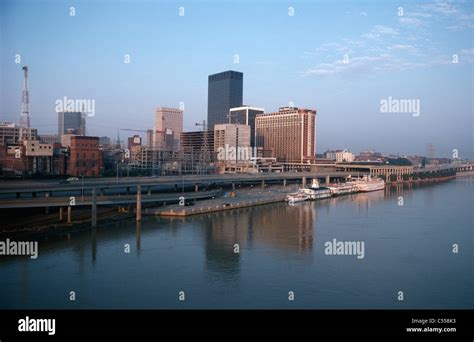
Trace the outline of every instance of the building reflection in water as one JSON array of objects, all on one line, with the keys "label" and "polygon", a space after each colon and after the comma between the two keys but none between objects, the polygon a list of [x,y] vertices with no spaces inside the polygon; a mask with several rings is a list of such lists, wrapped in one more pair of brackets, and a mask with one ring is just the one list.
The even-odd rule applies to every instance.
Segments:
[{"label": "building reflection in water", "polygon": [[352,196],[352,200],[357,206],[359,214],[359,217],[364,217],[368,218],[370,215],[370,210],[372,205],[385,199],[385,191],[374,191],[372,192],[366,192],[357,194]]},{"label": "building reflection in water", "polygon": [[[216,275],[215,279],[238,280],[241,266],[241,254],[245,253],[245,249],[252,249],[262,245],[286,252],[311,252],[313,247],[313,229],[316,218],[316,207],[313,203],[307,202],[291,206],[281,203],[269,206],[249,208],[218,213],[201,218],[205,236],[205,246],[206,268],[210,276]],[[239,245],[240,253],[234,253],[235,244]]]},{"label": "building reflection in water", "polygon": [[385,191],[386,193],[386,197],[390,199],[398,200],[400,196],[404,198],[411,196],[413,191],[413,187],[418,185],[414,185],[410,183],[398,183],[396,184],[387,186]]},{"label": "building reflection in water", "polygon": [[306,202],[302,203],[298,203],[292,206],[283,204],[273,206],[264,211],[265,215],[254,215],[254,224],[256,228],[254,232],[254,238],[255,242],[277,247],[279,249],[290,251],[307,252],[312,250],[313,244],[313,229],[316,219],[316,206],[311,202]]},{"label": "building reflection in water", "polygon": [[96,228],[92,228],[91,231],[91,250],[92,262],[93,266],[95,266],[97,254],[97,230]]},{"label": "building reflection in water", "polygon": [[136,246],[137,254],[139,257],[141,250],[141,221],[136,221]]}]

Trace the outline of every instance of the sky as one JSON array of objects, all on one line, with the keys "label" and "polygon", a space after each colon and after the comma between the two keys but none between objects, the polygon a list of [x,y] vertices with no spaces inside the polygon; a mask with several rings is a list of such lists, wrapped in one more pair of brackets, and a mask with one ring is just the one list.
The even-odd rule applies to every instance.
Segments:
[{"label": "sky", "polygon": [[[120,128],[149,129],[153,127],[154,109],[159,106],[178,107],[184,105],[184,131],[201,129],[194,124],[207,118],[207,75],[227,70],[244,72],[244,104],[265,108],[267,112],[277,111],[279,107],[291,105],[317,110],[316,149],[318,154],[330,149],[349,149],[356,153],[370,148],[384,153],[427,155],[431,143],[437,156],[451,157],[455,149],[461,158],[473,159],[474,1],[213,1],[82,1],[2,0],[0,4],[0,120],[19,123],[23,76],[21,66],[29,65],[30,112],[32,125],[42,134],[57,133],[56,100],[65,98],[95,100],[95,116],[87,118],[87,135],[116,137]],[[420,104],[419,115],[392,107],[388,113],[381,111],[381,102],[390,99]],[[121,131],[121,140],[134,133]]]}]

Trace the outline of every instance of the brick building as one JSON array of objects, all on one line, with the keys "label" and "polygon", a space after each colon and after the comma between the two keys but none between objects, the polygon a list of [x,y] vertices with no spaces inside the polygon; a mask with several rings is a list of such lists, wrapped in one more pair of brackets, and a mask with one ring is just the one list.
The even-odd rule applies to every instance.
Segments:
[{"label": "brick building", "polygon": [[87,177],[95,177],[99,175],[102,167],[102,159],[101,152],[99,149],[99,137],[81,136],[72,136],[70,142],[69,174],[75,176],[79,176],[83,175]]}]

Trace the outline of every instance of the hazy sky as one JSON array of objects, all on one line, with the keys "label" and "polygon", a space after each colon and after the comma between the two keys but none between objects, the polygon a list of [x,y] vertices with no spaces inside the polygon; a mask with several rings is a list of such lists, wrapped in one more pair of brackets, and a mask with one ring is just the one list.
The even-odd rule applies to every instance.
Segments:
[{"label": "hazy sky", "polygon": [[[317,109],[317,152],[322,153],[327,149],[348,148],[356,152],[370,148],[387,153],[427,154],[427,144],[432,143],[437,155],[448,156],[457,148],[461,157],[473,158],[473,125],[474,1],[468,1],[258,1],[17,1],[0,1],[0,84],[1,88],[0,121],[19,121],[22,85],[22,65],[29,65],[31,122],[42,134],[57,133],[56,100],[66,96],[73,99],[95,99],[96,115],[87,119],[87,134],[116,137],[118,128],[152,129],[154,107],[185,105],[184,130],[196,130],[194,123],[207,118],[207,75],[230,69],[244,72],[244,103],[273,111],[292,102],[297,106]],[[408,113],[380,113],[380,102],[387,98],[420,101],[420,116]],[[14,63],[16,54],[21,55],[21,64]],[[75,16],[70,15],[70,6],[75,7]],[[124,63],[126,54],[130,55],[130,63]],[[184,16],[180,16],[180,6],[184,7]],[[458,63],[453,63],[453,55],[457,55]],[[122,132],[121,139],[132,133]]]}]

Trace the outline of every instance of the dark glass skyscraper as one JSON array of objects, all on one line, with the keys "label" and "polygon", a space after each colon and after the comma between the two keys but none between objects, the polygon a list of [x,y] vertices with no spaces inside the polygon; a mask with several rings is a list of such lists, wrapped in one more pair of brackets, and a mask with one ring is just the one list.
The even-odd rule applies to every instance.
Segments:
[{"label": "dark glass skyscraper", "polygon": [[229,70],[227,71],[212,75],[209,76],[208,81],[208,129],[213,130],[215,124],[228,123],[229,121],[228,117],[230,108],[242,106],[243,100],[243,73]]},{"label": "dark glass skyscraper", "polygon": [[68,133],[68,130],[72,130],[73,134],[80,135],[85,135],[85,116],[80,112],[58,112],[58,137],[60,142],[63,135]]}]

